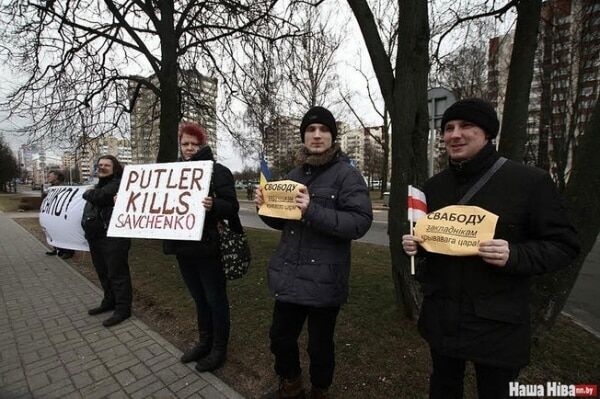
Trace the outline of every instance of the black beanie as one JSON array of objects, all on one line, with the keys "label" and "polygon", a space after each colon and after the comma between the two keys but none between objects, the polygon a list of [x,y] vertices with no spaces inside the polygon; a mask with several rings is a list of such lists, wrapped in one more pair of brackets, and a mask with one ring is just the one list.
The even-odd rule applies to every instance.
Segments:
[{"label": "black beanie", "polygon": [[490,103],[481,99],[475,98],[471,98],[458,101],[453,104],[444,112],[441,123],[442,133],[447,122],[455,119],[465,120],[475,124],[485,131],[488,137],[492,139],[497,136],[499,128],[499,123],[496,112]]},{"label": "black beanie", "polygon": [[324,125],[328,127],[331,133],[332,137],[332,142],[335,142],[337,134],[337,127],[335,119],[331,112],[325,108],[319,106],[315,106],[308,110],[304,116],[301,123],[300,127],[300,131],[302,142],[304,142],[304,136],[306,128],[311,124],[315,123],[319,123]]}]

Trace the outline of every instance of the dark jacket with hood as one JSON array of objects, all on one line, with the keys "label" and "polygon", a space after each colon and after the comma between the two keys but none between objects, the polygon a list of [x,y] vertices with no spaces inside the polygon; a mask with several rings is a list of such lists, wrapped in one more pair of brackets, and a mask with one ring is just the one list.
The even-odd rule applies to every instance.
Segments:
[{"label": "dark jacket with hood", "polygon": [[241,231],[242,227],[238,217],[239,205],[236,195],[234,179],[230,170],[226,167],[214,161],[212,151],[209,146],[203,146],[189,161],[213,161],[214,163],[209,196],[213,196],[213,205],[211,210],[206,213],[203,232],[201,241],[196,241],[174,240],[164,241],[165,252],[175,254],[179,256],[200,258],[217,257],[219,253],[218,241],[219,237],[217,227],[218,221],[227,219],[233,231]]},{"label": "dark jacket with hood", "polygon": [[87,191],[83,194],[83,198],[87,201],[84,207],[82,219],[82,226],[87,240],[93,239],[97,239],[106,237],[106,233],[114,207],[114,196],[118,193],[121,176],[109,175],[111,176],[100,178],[94,188]]},{"label": "dark jacket with hood", "polygon": [[[499,216],[494,238],[509,241],[510,256],[504,268],[485,263],[480,256],[456,257],[419,251],[427,259],[418,272],[424,296],[419,322],[419,331],[434,349],[445,355],[502,367],[519,368],[528,363],[530,348],[530,279],[533,275],[553,271],[568,265],[577,255],[579,248],[575,230],[566,218],[566,213],[550,176],[543,170],[522,165],[509,160],[504,164],[467,204],[481,207]],[[429,212],[457,203],[468,190],[494,163],[500,156],[489,142],[473,159],[459,163],[451,163],[450,167],[427,181],[424,187]]]},{"label": "dark jacket with hood", "polygon": [[289,220],[266,217],[262,217],[264,222],[275,229],[282,230],[280,243],[269,264],[268,271],[269,289],[278,301],[314,306],[339,306],[347,300],[351,255],[351,240],[360,238],[369,230],[372,220],[372,206],[365,182],[358,170],[350,165],[348,159],[340,150],[337,144],[322,155],[308,155],[304,146],[299,153],[299,165],[287,175],[288,179],[307,185],[310,196],[310,204],[301,221]]}]

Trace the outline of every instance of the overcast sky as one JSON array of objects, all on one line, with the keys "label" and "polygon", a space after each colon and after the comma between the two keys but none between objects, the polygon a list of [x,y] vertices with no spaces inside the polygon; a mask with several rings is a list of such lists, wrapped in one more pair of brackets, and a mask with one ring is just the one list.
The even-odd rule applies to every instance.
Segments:
[{"label": "overcast sky", "polygon": [[[372,124],[382,123],[367,99],[364,80],[360,74],[353,69],[359,66],[367,76],[374,76],[371,63],[364,45],[364,41],[357,24],[345,1],[338,0],[324,3],[326,7],[335,9],[335,23],[342,24],[347,31],[347,36],[338,53],[338,72],[342,89],[347,88],[366,93],[355,98],[361,113],[367,123]],[[234,171],[244,168],[244,162],[234,147],[228,134],[220,128],[218,134],[219,138],[218,153],[219,160]],[[4,100],[6,95],[10,90],[15,88],[18,80],[14,73],[7,70],[5,66],[0,65],[0,101]],[[4,138],[16,150],[19,146],[27,141],[26,137],[20,137],[10,133],[5,133]],[[349,112],[343,113],[333,110],[337,119],[345,121],[354,127],[359,125]],[[14,127],[15,121],[4,121],[5,115],[0,114],[0,128],[4,129]],[[373,80],[371,90],[379,96],[379,91],[375,80]],[[254,161],[250,160],[248,166],[254,166]],[[57,153],[63,152],[56,148]],[[441,2],[446,0],[437,0]]]}]

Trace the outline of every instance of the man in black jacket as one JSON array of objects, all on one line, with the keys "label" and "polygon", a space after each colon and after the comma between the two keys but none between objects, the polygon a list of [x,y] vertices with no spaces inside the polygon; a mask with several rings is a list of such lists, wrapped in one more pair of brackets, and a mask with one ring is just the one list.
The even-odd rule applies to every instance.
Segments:
[{"label": "man in black jacket", "polygon": [[97,162],[98,184],[84,193],[83,197],[87,202],[85,206],[82,221],[82,226],[89,245],[92,261],[104,292],[104,298],[99,306],[88,311],[89,315],[94,315],[113,310],[113,315],[102,322],[107,327],[118,324],[130,317],[131,313],[132,295],[131,279],[128,262],[128,255],[131,243],[130,238],[107,237],[106,234],[114,206],[114,199],[118,191],[123,169],[120,163],[114,156],[106,155],[99,158]]},{"label": "man in black jacket", "polygon": [[[337,127],[333,115],[324,107],[313,107],[305,115],[299,128],[304,145],[298,153],[297,165],[286,178],[303,184],[308,188],[296,197],[296,203],[302,214],[302,220],[288,220],[262,217],[264,222],[275,229],[282,230],[281,241],[270,262],[268,270],[269,289],[276,299],[270,333],[272,351],[275,356],[275,370],[280,378],[279,390],[270,395],[286,398],[304,398],[297,340],[307,318],[309,339],[308,350],[310,359],[311,397],[316,398],[326,397],[328,388],[332,383],[335,361],[333,335],[339,308],[347,299],[350,267],[351,241],[361,237],[369,230],[372,220],[372,208],[368,191],[364,180],[359,171],[350,165],[347,158],[336,143]],[[257,188],[254,202],[259,208],[263,203],[262,190]]]},{"label": "man in black jacket", "polygon": [[[578,253],[579,247],[575,230],[566,218],[566,213],[552,180],[547,172],[507,160],[476,193],[467,204],[481,207],[499,216],[493,240],[480,242],[478,256],[459,257],[430,253],[418,248],[419,238],[408,235],[403,236],[403,247],[407,255],[424,257],[425,261],[417,272],[424,296],[419,322],[419,330],[430,346],[433,368],[430,380],[430,398],[462,398],[465,360],[473,361],[475,368],[479,398],[508,398],[509,381],[515,381],[520,371],[529,361],[530,343],[529,289],[531,276],[556,270],[569,264]],[[426,182],[424,188],[429,212],[457,203],[467,192],[500,158],[491,141],[498,134],[499,124],[495,111],[489,103],[479,99],[460,100],[447,109],[442,118],[443,139],[449,158],[449,167]]]}]

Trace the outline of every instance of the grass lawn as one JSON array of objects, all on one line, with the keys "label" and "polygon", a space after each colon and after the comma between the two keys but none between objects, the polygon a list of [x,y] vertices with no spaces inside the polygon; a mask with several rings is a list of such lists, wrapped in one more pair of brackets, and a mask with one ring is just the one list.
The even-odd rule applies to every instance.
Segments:
[{"label": "grass lawn", "polygon": [[[350,299],[340,312],[336,334],[336,371],[331,392],[334,398],[426,398],[430,363],[427,345],[419,336],[414,323],[405,319],[402,310],[394,302],[388,249],[384,247],[354,242]],[[253,263],[247,276],[228,285],[231,309],[232,331],[227,365],[214,373],[247,397],[258,397],[276,382],[272,366],[268,335],[273,302],[266,287],[266,264],[278,240],[278,233],[248,228],[253,254]],[[163,255],[159,241],[147,240],[133,240],[130,262],[134,287],[134,313],[155,328],[166,338],[181,349],[191,345],[197,337],[194,306],[179,274],[175,258]],[[532,364],[521,373],[520,383],[544,384],[547,380],[568,384],[598,383],[600,374],[600,341],[562,316],[550,336],[541,347],[534,348]],[[77,270],[97,284],[97,279],[91,265],[89,254],[79,252],[68,262]],[[45,242],[36,219],[16,219],[19,223]],[[475,397],[472,370],[468,370],[465,397]],[[302,346],[303,366],[307,382],[306,336],[304,332],[301,338]]]},{"label": "grass lawn", "polygon": [[18,210],[21,197],[17,195],[13,194],[0,194],[0,211],[7,212],[13,212]]}]

